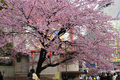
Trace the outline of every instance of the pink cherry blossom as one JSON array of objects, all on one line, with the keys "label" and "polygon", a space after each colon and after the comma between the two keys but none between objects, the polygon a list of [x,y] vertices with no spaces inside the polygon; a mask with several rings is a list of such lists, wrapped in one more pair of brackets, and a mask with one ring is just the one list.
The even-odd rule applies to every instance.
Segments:
[{"label": "pink cherry blossom", "polygon": [[[107,4],[107,0],[101,0],[101,3],[96,0],[76,0],[72,1],[64,0],[5,0],[5,1],[8,6],[3,5],[5,8],[0,11],[0,30],[6,33],[4,35],[0,33],[1,40],[0,41],[0,47],[1,47],[8,43],[8,42],[13,44],[13,51],[12,51],[8,53],[10,58],[12,59],[16,56],[18,52],[20,52],[24,55],[30,55],[30,50],[31,48],[35,49],[40,52],[39,53],[39,58],[37,64],[36,72],[38,76],[40,72],[48,67],[54,67],[60,65],[64,65],[65,62],[75,63],[75,62],[79,61],[80,63],[84,61],[87,63],[97,63],[99,67],[100,68],[109,69],[107,68],[111,69],[115,66],[110,63],[110,59],[106,59],[113,57],[111,54],[116,54],[115,51],[119,49],[118,45],[120,39],[119,35],[120,35],[119,31],[113,27],[112,23],[109,21],[114,20],[114,19],[109,16],[105,15],[101,10],[95,9],[96,5],[101,4],[102,1]],[[51,51],[55,54],[51,57],[52,61],[50,63],[49,52]],[[72,39],[71,41],[70,35],[72,35]],[[68,36],[65,36],[66,33],[68,33]],[[70,30],[73,29],[72,31]]]}]

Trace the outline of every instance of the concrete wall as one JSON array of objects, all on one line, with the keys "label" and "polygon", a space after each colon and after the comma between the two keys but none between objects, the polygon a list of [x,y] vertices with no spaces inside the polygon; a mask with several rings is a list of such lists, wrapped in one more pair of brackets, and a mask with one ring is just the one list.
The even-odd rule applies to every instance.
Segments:
[{"label": "concrete wall", "polygon": [[17,62],[17,60],[16,58],[13,66],[0,66],[0,71],[1,71],[3,76],[6,77],[13,76],[17,76],[22,75],[23,76],[27,76],[28,71],[29,73],[29,68],[30,67],[26,66],[27,61],[28,63],[28,58],[25,56],[24,56],[21,58],[21,62]]},{"label": "concrete wall", "polygon": [[[0,70],[3,76],[14,76],[15,75],[14,71],[15,73],[14,68],[14,66],[0,66]],[[4,75],[3,73],[4,70]]]},{"label": "concrete wall", "polygon": [[78,64],[68,64],[66,65],[65,66],[65,67],[61,67],[59,64],[58,68],[59,66],[59,71],[66,71],[66,66],[67,67],[67,71],[79,71],[79,67]]},{"label": "concrete wall", "polygon": [[15,60],[15,64],[14,62],[15,66],[15,71],[16,75],[18,73],[28,73],[29,71],[28,65],[27,67],[26,63],[28,63],[28,57],[26,56],[22,56],[21,59],[20,63],[19,61],[18,63],[16,58]]}]

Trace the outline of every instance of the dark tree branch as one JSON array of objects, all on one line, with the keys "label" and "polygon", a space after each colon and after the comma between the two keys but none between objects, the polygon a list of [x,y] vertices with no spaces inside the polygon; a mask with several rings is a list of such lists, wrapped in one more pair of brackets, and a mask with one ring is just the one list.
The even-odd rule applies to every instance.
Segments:
[{"label": "dark tree branch", "polygon": [[26,19],[27,19],[27,16],[26,16],[24,11],[23,8],[19,8],[19,9],[23,14]]},{"label": "dark tree branch", "polygon": [[[50,64],[52,63],[46,65],[42,67],[41,66],[41,70],[43,70],[47,68],[48,67],[54,67],[60,65],[61,63],[65,63],[65,62],[70,60],[76,57],[72,56],[70,56],[70,55],[74,55],[78,54],[78,53],[74,51],[72,52],[67,52],[65,53],[69,54],[68,58],[67,56],[66,58],[67,59],[65,59],[60,62],[54,64]],[[75,54],[75,53],[76,53],[77,54]]]},{"label": "dark tree branch", "polygon": [[60,64],[65,62],[74,58],[75,57],[72,57],[68,58],[58,63],[54,64],[48,64],[42,67],[41,70],[43,70],[47,68],[48,67],[54,67],[60,65]]},{"label": "dark tree branch", "polygon": [[40,77],[39,73],[43,70],[41,70],[42,65],[45,60],[47,52],[45,49],[41,48],[41,49],[38,62],[37,64],[36,73],[39,78],[40,78]]},{"label": "dark tree branch", "polygon": [[[27,19],[28,20],[32,11],[34,7],[32,5],[32,7],[28,16]],[[35,5],[35,2],[34,3]]]}]

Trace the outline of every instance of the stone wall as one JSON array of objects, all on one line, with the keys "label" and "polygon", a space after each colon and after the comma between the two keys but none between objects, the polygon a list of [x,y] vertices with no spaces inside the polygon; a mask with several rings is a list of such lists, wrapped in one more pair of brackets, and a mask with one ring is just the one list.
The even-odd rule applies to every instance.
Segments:
[{"label": "stone wall", "polygon": [[14,76],[15,75],[14,71],[15,73],[14,68],[14,66],[0,66],[0,70],[3,76]]}]

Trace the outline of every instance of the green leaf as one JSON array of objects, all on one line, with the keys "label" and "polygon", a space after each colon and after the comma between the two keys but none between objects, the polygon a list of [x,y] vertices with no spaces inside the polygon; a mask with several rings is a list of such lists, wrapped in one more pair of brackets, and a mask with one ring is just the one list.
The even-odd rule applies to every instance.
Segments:
[{"label": "green leaf", "polygon": [[2,10],[4,8],[0,6],[0,10]]},{"label": "green leaf", "polygon": [[1,3],[3,3],[3,5],[8,6],[5,2],[4,0],[1,0]]},{"label": "green leaf", "polygon": [[12,43],[7,43],[6,45],[7,47],[11,47],[12,48],[13,47]]},{"label": "green leaf", "polygon": [[4,3],[6,1],[2,0],[1,1],[1,3]]}]

